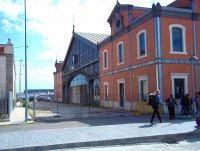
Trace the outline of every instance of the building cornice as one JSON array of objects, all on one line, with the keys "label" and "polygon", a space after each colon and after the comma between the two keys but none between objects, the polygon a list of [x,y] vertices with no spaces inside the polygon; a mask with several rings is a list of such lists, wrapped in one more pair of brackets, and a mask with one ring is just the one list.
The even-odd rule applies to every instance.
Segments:
[{"label": "building cornice", "polygon": [[145,62],[139,64],[135,64],[130,66],[124,67],[117,69],[116,69],[112,71],[107,71],[100,73],[101,78],[102,76],[106,76],[118,73],[127,71],[136,69],[146,67],[151,65],[162,64],[179,64],[183,65],[190,64],[196,64],[200,65],[200,61],[196,61],[195,63],[194,59],[192,62],[190,58],[180,59],[170,59],[158,58],[160,59],[155,59]]},{"label": "building cornice", "polygon": [[170,17],[183,19],[194,20],[200,20],[200,14],[198,14],[192,13],[192,10],[190,9],[185,9],[169,7],[160,7],[160,6],[159,2],[156,6],[155,3],[152,7],[152,9],[140,17],[139,17],[131,22],[131,24],[123,29],[119,32],[115,33],[117,34],[112,35],[103,41],[99,44],[99,48],[101,48],[108,44],[109,43],[113,40],[114,40],[122,36],[140,25],[144,23],[150,19],[151,19],[157,16],[158,17]]}]

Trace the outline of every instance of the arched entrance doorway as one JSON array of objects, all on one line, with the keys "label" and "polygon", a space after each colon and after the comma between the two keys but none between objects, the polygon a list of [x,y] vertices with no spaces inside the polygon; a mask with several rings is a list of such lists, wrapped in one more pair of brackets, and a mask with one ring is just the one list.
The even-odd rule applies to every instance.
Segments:
[{"label": "arched entrance doorway", "polygon": [[70,103],[79,104],[88,104],[89,99],[88,94],[88,82],[85,76],[81,74],[80,74],[76,76],[71,80],[71,81],[69,85],[68,94],[69,92],[69,97],[68,97],[70,101]]}]

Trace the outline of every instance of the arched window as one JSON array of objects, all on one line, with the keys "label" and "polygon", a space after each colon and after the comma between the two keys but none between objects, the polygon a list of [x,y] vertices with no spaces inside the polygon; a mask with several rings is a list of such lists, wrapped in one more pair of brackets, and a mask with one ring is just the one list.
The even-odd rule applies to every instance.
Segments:
[{"label": "arched window", "polygon": [[103,67],[104,69],[108,69],[108,51],[106,50],[104,50],[103,55]]},{"label": "arched window", "polygon": [[137,37],[137,58],[139,59],[147,56],[147,52],[146,37],[146,30],[142,30],[138,32]]},{"label": "arched window", "polygon": [[85,76],[81,74],[80,74],[76,76],[72,79],[72,80],[70,84],[70,87],[78,86],[83,85],[87,85],[87,80]]},{"label": "arched window", "polygon": [[118,64],[123,64],[124,62],[124,49],[123,42],[119,42],[117,46],[118,62]]},{"label": "arched window", "polygon": [[170,53],[173,54],[186,54],[186,46],[185,31],[185,27],[181,25],[177,24],[173,24],[169,26],[170,34],[170,50],[171,48]]}]

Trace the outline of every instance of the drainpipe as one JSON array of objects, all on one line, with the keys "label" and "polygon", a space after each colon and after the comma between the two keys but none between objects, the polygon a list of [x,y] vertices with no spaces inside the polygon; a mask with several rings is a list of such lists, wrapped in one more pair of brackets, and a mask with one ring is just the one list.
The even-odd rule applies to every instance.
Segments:
[{"label": "drainpipe", "polygon": [[[131,57],[132,59],[131,51],[132,47],[131,42],[132,41],[131,38],[131,26],[130,26],[132,18],[132,13],[131,15],[132,11],[132,7],[130,7],[128,11],[129,25],[128,40],[128,55],[129,53],[128,58],[128,64],[130,67],[132,62]],[[129,71],[130,84],[131,98],[131,112],[133,109],[133,83],[132,74],[132,70]]]},{"label": "drainpipe", "polygon": [[[196,27],[196,17],[195,8],[195,4],[194,0],[191,0],[192,6],[192,25],[193,35],[194,49],[194,56],[198,57],[197,46],[197,42]],[[196,60],[195,63],[195,74],[196,88],[197,93],[199,90],[199,86],[198,71],[198,64]]]},{"label": "drainpipe", "polygon": [[156,88],[160,90],[160,96],[162,103],[163,101],[163,84],[162,80],[163,82],[162,68],[162,64],[161,59],[162,55],[161,50],[161,28],[160,30],[161,26],[160,23],[161,7],[160,3],[155,4],[157,5],[153,4],[152,8],[152,12],[154,16],[154,37],[156,52],[156,84],[157,82]]},{"label": "drainpipe", "polygon": [[[114,108],[114,95],[115,97],[114,90],[114,59],[113,46],[113,39],[111,35],[112,49],[112,95],[111,93],[112,97],[113,105],[113,110]],[[111,32],[111,34],[112,34],[112,33]],[[109,60],[109,59],[108,58],[108,60]]]}]

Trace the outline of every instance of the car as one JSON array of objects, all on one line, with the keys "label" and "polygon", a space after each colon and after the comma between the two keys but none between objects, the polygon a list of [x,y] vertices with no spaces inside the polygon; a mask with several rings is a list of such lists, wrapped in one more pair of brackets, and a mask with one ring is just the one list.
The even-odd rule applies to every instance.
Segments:
[{"label": "car", "polygon": [[38,95],[40,96],[36,97],[37,101],[43,101],[52,102],[53,101],[52,98],[48,97],[50,96],[42,95]]},{"label": "car", "polygon": [[29,102],[34,101],[34,96],[30,96],[29,98]]}]

